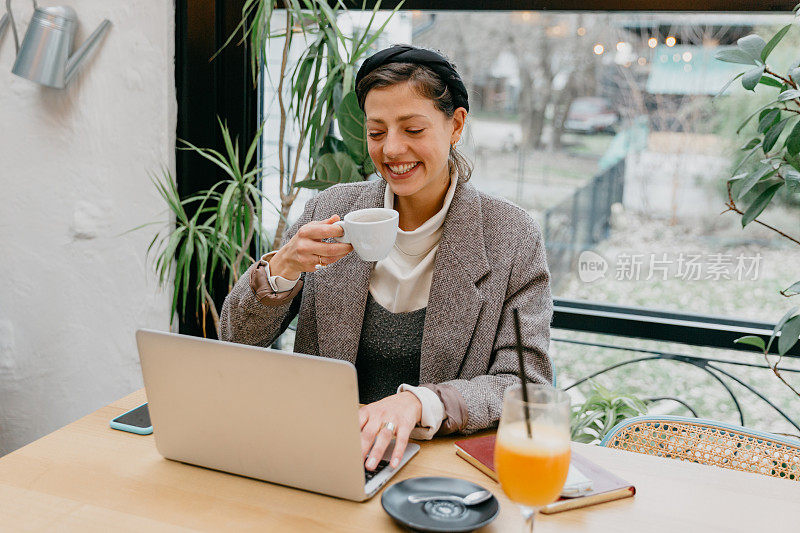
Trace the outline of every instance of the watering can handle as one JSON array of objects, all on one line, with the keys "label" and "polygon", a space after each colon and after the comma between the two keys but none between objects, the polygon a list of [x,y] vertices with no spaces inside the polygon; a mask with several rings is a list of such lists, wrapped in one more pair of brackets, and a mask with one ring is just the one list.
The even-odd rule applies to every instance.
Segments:
[{"label": "watering can handle", "polygon": [[6,0],[6,5],[7,15],[9,20],[11,24],[14,40],[16,53],[20,52],[19,51],[19,40],[17,31],[10,4],[11,0]]}]

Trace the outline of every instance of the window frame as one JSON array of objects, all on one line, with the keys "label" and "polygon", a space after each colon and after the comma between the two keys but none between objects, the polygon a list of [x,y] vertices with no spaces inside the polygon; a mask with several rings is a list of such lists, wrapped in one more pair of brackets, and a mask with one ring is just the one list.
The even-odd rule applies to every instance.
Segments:
[{"label": "window frame", "polygon": [[[239,23],[245,0],[177,0],[176,5],[175,36],[175,75],[178,100],[178,117],[177,136],[199,146],[223,148],[216,117],[228,122],[232,134],[242,139],[252,138],[257,129],[259,89],[253,85],[247,43],[239,45],[232,41],[212,62],[208,60],[222,45]],[[735,350],[752,351],[757,349],[732,342],[742,335],[771,336],[774,323],[738,320],[721,316],[670,312],[657,309],[605,304],[601,302],[555,298],[552,327],[556,328]],[[678,0],[667,5],[650,0],[484,0],[448,0],[433,2],[418,0],[405,0],[403,10],[513,11],[518,10],[574,11],[735,12],[792,12],[796,0]],[[177,183],[182,197],[208,188],[224,178],[224,174],[188,152],[176,149]],[[180,318],[179,327],[183,334],[202,335],[201,326],[189,312]],[[226,281],[213,280],[218,294],[224,294]],[[398,0],[385,0],[380,7],[390,9],[398,4]],[[789,351],[789,356],[800,357],[800,342]],[[206,331],[215,331],[209,316]],[[366,2],[367,7],[374,6],[375,0]]]}]

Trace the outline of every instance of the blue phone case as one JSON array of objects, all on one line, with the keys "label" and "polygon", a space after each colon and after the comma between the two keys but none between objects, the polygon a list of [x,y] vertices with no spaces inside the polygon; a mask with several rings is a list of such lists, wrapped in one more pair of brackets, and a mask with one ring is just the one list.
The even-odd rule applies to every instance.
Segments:
[{"label": "blue phone case", "polygon": [[153,429],[152,425],[146,428],[120,423],[115,420],[129,413],[138,409],[143,405],[146,405],[146,401],[145,404],[136,407],[123,414],[116,417],[110,421],[110,427],[118,430],[125,431],[141,435],[148,435],[153,433]]}]

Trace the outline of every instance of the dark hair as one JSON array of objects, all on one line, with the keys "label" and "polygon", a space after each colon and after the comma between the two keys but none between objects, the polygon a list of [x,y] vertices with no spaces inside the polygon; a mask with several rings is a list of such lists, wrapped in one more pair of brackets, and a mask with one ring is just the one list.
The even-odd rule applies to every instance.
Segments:
[{"label": "dark hair", "polygon": [[[367,93],[372,89],[386,87],[405,82],[409,82],[414,90],[421,96],[432,100],[436,108],[444,113],[448,118],[452,118],[456,109],[451,92],[448,87],[434,71],[423,65],[411,63],[390,63],[377,68],[368,74],[357,84],[356,91],[359,104],[363,110]],[[458,177],[465,181],[470,179],[472,171],[472,164],[451,144],[448,162],[451,173],[454,168]]]}]

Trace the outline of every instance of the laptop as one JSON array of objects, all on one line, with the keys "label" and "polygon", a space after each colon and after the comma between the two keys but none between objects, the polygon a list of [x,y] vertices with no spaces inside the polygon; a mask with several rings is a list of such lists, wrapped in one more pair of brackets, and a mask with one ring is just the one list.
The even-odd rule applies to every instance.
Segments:
[{"label": "laptop", "polygon": [[365,470],[361,457],[357,376],[354,366],[349,362],[195,337],[141,329],[135,332],[157,450],[165,458],[354,501],[364,501],[372,496],[419,451],[419,444],[409,443],[400,464],[394,469],[387,465],[394,445],[389,446],[376,474]]}]

